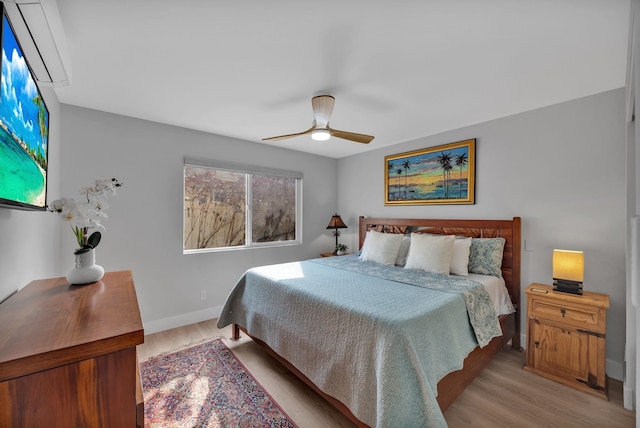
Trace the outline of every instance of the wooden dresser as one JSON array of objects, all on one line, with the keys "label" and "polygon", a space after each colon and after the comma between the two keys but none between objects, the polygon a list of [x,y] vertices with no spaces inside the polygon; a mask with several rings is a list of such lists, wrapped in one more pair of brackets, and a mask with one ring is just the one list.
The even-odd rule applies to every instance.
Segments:
[{"label": "wooden dresser", "polygon": [[528,295],[527,306],[527,349],[525,369],[545,377],[605,399],[607,398],[605,366],[606,334],[606,312],[609,305],[609,297],[603,294],[585,291],[582,296],[552,291],[552,286],[533,283],[524,291]]},{"label": "wooden dresser", "polygon": [[142,424],[142,406],[136,347],[144,342],[144,333],[131,271],[107,272],[102,280],[92,284],[79,286],[69,285],[63,277],[33,281],[0,305],[0,427],[134,427]]}]

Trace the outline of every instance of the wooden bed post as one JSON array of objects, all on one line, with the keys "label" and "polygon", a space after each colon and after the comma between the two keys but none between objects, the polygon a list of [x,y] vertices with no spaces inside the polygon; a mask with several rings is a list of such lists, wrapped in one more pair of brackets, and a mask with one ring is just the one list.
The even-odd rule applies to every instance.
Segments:
[{"label": "wooden bed post", "polygon": [[237,323],[236,325],[235,323],[231,325],[232,329],[232,335],[231,339],[235,341],[240,339],[240,328]]},{"label": "wooden bed post", "polygon": [[515,315],[515,334],[511,341],[512,348],[521,352],[523,349],[520,342],[521,336],[521,325],[520,323],[522,307],[521,302],[521,223],[521,217],[513,217],[513,244],[512,277],[513,287],[515,291],[512,296],[513,302],[517,309]]}]

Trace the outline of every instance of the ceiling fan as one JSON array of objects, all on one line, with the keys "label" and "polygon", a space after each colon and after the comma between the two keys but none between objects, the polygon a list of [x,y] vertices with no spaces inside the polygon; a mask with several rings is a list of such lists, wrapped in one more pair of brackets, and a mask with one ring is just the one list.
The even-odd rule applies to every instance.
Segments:
[{"label": "ceiling fan", "polygon": [[277,141],[304,135],[310,134],[314,140],[327,140],[331,137],[339,138],[365,144],[370,143],[374,138],[374,136],[337,130],[329,127],[329,121],[335,102],[335,98],[330,95],[321,95],[312,97],[312,107],[314,114],[314,122],[312,127],[305,131],[299,133],[289,134],[267,138],[263,138],[263,141]]}]

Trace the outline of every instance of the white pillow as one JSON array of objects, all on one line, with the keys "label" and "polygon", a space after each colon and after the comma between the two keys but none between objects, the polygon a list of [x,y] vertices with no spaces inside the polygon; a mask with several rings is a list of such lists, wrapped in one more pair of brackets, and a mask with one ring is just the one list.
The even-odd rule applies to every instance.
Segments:
[{"label": "white pillow", "polygon": [[467,276],[469,274],[468,269],[470,250],[472,238],[458,238],[454,240],[452,255],[450,265],[450,272],[451,274]]},{"label": "white pillow", "polygon": [[403,236],[402,234],[383,233],[371,230],[367,232],[360,257],[364,261],[371,261],[389,265],[394,265]]},{"label": "white pillow", "polygon": [[418,269],[436,273],[449,274],[455,236],[451,235],[445,235],[439,236],[416,233],[411,233],[411,243],[405,268],[410,269]]},{"label": "white pillow", "polygon": [[401,244],[396,258],[395,265],[400,266],[405,266],[411,241],[410,236],[404,235],[401,241]]}]

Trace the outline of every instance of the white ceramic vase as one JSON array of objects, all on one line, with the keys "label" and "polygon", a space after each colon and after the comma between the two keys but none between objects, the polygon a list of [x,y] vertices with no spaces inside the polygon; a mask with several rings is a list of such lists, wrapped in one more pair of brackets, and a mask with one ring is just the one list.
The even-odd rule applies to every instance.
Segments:
[{"label": "white ceramic vase", "polygon": [[95,264],[95,249],[91,249],[83,254],[75,254],[75,267],[69,271],[66,278],[69,283],[77,285],[93,283],[101,279],[104,275],[104,269],[102,266]]}]

